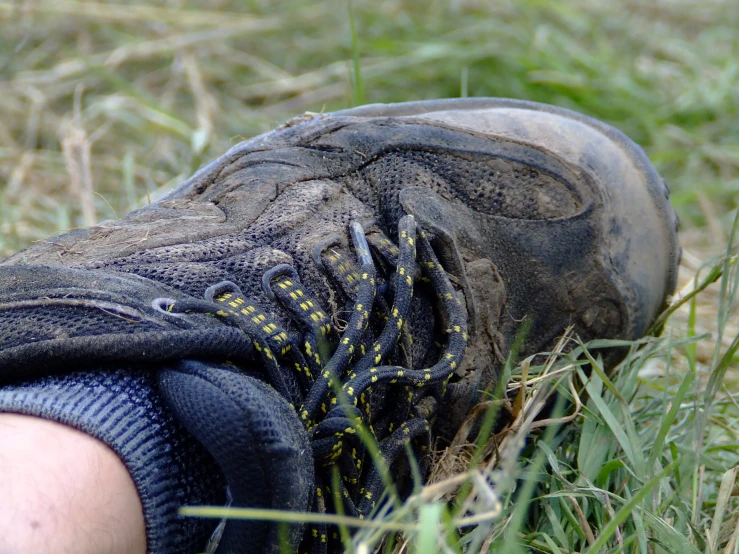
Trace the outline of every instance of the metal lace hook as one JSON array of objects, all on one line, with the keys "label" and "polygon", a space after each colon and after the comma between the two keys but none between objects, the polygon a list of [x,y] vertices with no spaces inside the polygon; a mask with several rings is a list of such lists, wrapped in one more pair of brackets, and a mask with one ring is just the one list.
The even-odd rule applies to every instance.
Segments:
[{"label": "metal lace hook", "polygon": [[165,315],[178,317],[182,315],[172,311],[176,303],[176,300],[169,298],[162,297],[158,297],[152,301],[151,306],[154,310]]}]

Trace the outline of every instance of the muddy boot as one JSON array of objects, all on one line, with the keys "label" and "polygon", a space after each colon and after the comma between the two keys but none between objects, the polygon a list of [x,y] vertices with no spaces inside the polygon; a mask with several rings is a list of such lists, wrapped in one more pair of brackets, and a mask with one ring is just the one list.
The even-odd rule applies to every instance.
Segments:
[{"label": "muddy boot", "polygon": [[[676,218],[664,183],[639,147],[610,126],[564,109],[516,100],[478,98],[367,106],[333,113],[302,116],[271,132],[239,144],[161,200],[124,218],[40,242],[0,264],[0,406],[8,410],[8,395],[31,389],[23,410],[73,424],[91,433],[107,424],[93,408],[72,420],[45,409],[37,378],[81,371],[100,376],[123,367],[154,372],[174,425],[183,425],[219,466],[235,506],[334,512],[337,497],[348,515],[369,516],[384,490],[378,463],[367,454],[366,435],[379,445],[381,468],[392,468],[402,493],[408,443],[423,468],[433,432],[452,435],[483,392],[496,385],[501,365],[524,321],[528,329],[520,356],[550,348],[569,325],[582,340],[601,338],[635,339],[645,334],[674,291],[679,253]],[[313,552],[341,547],[326,526],[280,528],[262,521],[228,521],[218,552],[276,552],[281,543]],[[161,510],[146,512],[151,545],[167,521]],[[149,461],[169,476],[172,465],[164,457]],[[335,468],[342,477],[339,491],[331,489]],[[132,466],[136,456],[127,451],[120,455]],[[122,447],[109,437],[106,442],[121,454]]]}]

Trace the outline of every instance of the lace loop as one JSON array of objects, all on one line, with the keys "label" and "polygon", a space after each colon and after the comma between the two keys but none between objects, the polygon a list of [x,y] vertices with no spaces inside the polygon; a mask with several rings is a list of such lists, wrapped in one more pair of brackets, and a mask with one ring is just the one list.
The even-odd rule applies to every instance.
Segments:
[{"label": "lace loop", "polygon": [[215,302],[217,297],[220,297],[227,293],[231,293],[237,296],[243,296],[243,294],[238,286],[234,283],[230,281],[222,281],[207,288],[203,296],[205,301]]},{"label": "lace loop", "polygon": [[288,264],[279,264],[268,270],[263,274],[261,282],[262,284],[262,289],[266,296],[271,300],[275,300],[276,296],[272,288],[272,280],[278,277],[284,277],[288,276],[297,281],[299,281],[299,277],[294,267]]},{"label": "lace loop", "polygon": [[[358,348],[359,339],[366,329],[369,319],[376,292],[376,284],[375,280],[376,272],[371,256],[362,258],[367,262],[360,267],[360,276],[359,291],[347,326],[332,357],[328,361],[314,385],[300,410],[299,415],[304,422],[307,428],[313,427],[319,410],[325,415],[328,411],[327,394],[332,388],[340,392],[340,385],[338,381]],[[361,226],[351,234],[358,252],[364,250],[369,253],[369,248],[363,234],[358,232]]]},{"label": "lace loop", "polygon": [[321,257],[325,251],[334,246],[341,246],[341,237],[336,235],[320,242],[314,246],[311,252],[312,258],[316,266],[321,270],[326,271],[326,268]]}]

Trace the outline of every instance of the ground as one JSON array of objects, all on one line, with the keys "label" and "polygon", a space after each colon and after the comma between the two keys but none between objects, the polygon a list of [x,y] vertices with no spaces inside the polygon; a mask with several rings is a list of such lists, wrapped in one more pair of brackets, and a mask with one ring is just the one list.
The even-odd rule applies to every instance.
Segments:
[{"label": "ground", "polygon": [[[72,0],[0,1],[0,257],[58,232],[118,216],[161,195],[238,140],[267,130],[302,111],[327,111],[363,103],[464,96],[508,96],[553,103],[611,122],[643,146],[673,189],[672,200],[683,222],[680,293],[661,339],[651,339],[629,355],[612,381],[597,370],[587,379],[571,355],[544,367],[513,366],[509,393],[516,422],[496,435],[496,447],[460,448],[442,453],[435,476],[438,482],[389,515],[354,536],[352,548],[373,550],[385,531],[401,533],[383,547],[389,551],[408,540],[413,551],[504,548],[512,552],[521,545],[545,552],[736,552],[737,503],[733,467],[739,463],[739,389],[736,240],[732,238],[739,186],[739,5],[733,0],[560,0],[461,0],[249,1],[93,3]],[[565,431],[529,423],[540,398],[558,388],[572,396]],[[701,291],[679,307],[677,303],[695,288]],[[717,280],[702,290],[705,277]]]}]

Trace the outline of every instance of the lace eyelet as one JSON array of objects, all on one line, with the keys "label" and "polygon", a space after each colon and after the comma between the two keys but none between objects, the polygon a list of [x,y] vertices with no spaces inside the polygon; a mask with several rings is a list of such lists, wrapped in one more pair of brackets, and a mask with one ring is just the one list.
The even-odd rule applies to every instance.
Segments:
[{"label": "lace eyelet", "polygon": [[158,297],[152,301],[151,306],[154,310],[160,313],[164,314],[168,316],[179,317],[181,314],[172,311],[176,303],[176,300],[169,298],[162,297]]}]

